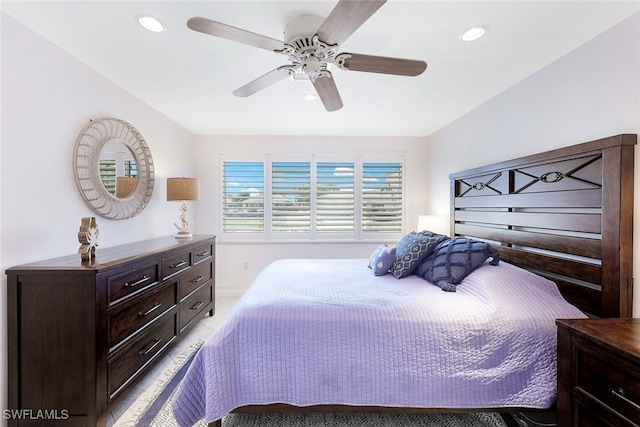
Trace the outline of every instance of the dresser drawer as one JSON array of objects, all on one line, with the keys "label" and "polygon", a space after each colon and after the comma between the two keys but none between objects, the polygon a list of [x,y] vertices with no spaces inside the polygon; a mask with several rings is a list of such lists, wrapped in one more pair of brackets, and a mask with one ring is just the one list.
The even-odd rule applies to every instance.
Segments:
[{"label": "dresser drawer", "polygon": [[574,401],[572,410],[573,418],[573,426],[586,427],[636,427],[636,425],[626,420],[608,408],[601,406],[599,402],[588,398],[583,398],[577,397]]},{"label": "dresser drawer", "polygon": [[206,286],[192,295],[180,304],[180,328],[181,332],[194,318],[201,316],[213,300],[213,290],[212,286]]},{"label": "dresser drawer", "polygon": [[117,275],[108,278],[108,300],[110,306],[142,290],[146,289],[158,283],[158,272],[159,268],[158,264],[152,264],[130,270],[124,273]]},{"label": "dresser drawer", "polygon": [[204,245],[197,247],[193,250],[193,264],[194,266],[202,262],[210,259],[213,255],[213,246],[212,242]]},{"label": "dresser drawer", "polygon": [[211,262],[199,266],[185,274],[180,280],[179,291],[179,299],[181,300],[197,289],[208,281],[212,279],[213,275],[213,266]]},{"label": "dresser drawer", "polygon": [[625,369],[624,362],[615,355],[609,352],[599,351],[597,355],[577,344],[576,349],[576,382],[575,386],[585,392],[612,409],[635,423],[640,425],[640,375],[632,369]]},{"label": "dresser drawer", "polygon": [[109,377],[108,389],[110,398],[113,398],[124,385],[134,379],[139,371],[147,365],[168,345],[176,338],[176,324],[177,320],[175,314],[171,314],[166,316],[147,331],[137,340],[123,352],[114,359],[108,363]]},{"label": "dresser drawer", "polygon": [[170,277],[181,272],[186,270],[192,266],[191,257],[191,252],[186,252],[177,255],[173,255],[162,260],[162,280],[165,280]]},{"label": "dresser drawer", "polygon": [[109,347],[112,350],[137,331],[176,305],[176,285],[174,284],[166,287],[160,291],[147,296],[144,300],[138,302],[109,317]]}]

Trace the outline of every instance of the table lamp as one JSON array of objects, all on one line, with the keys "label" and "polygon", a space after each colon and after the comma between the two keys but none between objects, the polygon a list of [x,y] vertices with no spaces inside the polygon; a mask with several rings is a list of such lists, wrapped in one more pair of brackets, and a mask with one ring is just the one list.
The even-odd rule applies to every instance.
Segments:
[{"label": "table lamp", "polygon": [[193,237],[189,230],[191,224],[186,219],[187,201],[196,201],[200,199],[199,181],[195,178],[177,177],[173,178],[167,178],[167,201],[177,201],[181,202],[180,209],[180,223],[174,222],[174,225],[179,231],[173,236],[178,239],[188,239]]}]

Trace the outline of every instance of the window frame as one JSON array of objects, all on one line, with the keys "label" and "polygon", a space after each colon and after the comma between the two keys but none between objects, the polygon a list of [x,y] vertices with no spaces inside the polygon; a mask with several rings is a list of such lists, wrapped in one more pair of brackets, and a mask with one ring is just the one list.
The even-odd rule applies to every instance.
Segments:
[{"label": "window frame", "polygon": [[[333,241],[347,242],[352,241],[387,241],[396,240],[403,235],[405,213],[406,209],[406,166],[405,155],[396,153],[367,155],[359,154],[330,155],[322,154],[307,154],[303,155],[291,154],[228,154],[224,153],[219,156],[219,171],[220,188],[218,221],[220,233],[219,239],[225,241],[271,241],[275,242],[302,241],[328,242]],[[224,162],[263,162],[264,210],[264,228],[262,232],[223,232],[225,200],[224,175]],[[311,219],[309,232],[277,232],[273,230],[273,208],[272,165],[277,162],[310,162],[310,213]],[[401,171],[401,194],[400,231],[396,232],[364,232],[363,227],[363,169],[364,163],[399,163]],[[343,233],[335,232],[318,232],[316,227],[317,215],[316,207],[317,191],[317,164],[322,162],[353,163],[354,171],[353,193],[354,197],[353,231]]]}]

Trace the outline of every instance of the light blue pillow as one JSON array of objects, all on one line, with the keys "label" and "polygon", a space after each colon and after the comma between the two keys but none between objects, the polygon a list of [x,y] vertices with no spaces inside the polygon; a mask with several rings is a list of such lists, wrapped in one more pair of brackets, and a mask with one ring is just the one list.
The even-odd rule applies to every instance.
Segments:
[{"label": "light blue pillow", "polygon": [[412,274],[418,267],[421,262],[428,257],[439,243],[445,240],[449,239],[449,237],[428,231],[412,232],[406,235],[400,240],[396,246],[395,260],[392,266],[391,271],[395,278],[399,279]]},{"label": "light blue pillow", "polygon": [[374,273],[374,275],[379,276],[384,275],[388,273],[395,260],[396,248],[390,248],[385,244],[376,248],[371,255],[369,259],[369,263],[368,267],[372,269]]}]

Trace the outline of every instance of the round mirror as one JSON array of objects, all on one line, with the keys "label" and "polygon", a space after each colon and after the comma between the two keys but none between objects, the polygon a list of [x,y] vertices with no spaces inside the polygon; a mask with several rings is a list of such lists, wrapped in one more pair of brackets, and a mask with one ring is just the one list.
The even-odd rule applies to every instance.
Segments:
[{"label": "round mirror", "polygon": [[77,185],[85,201],[100,216],[111,219],[126,219],[138,214],[147,206],[152,194],[155,180],[153,162],[149,148],[140,134],[130,123],[117,119],[109,118],[90,122],[80,133],[76,142],[74,158],[74,171]]}]

